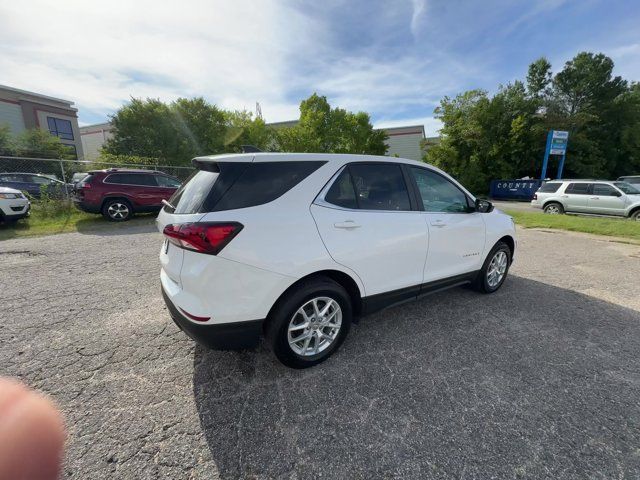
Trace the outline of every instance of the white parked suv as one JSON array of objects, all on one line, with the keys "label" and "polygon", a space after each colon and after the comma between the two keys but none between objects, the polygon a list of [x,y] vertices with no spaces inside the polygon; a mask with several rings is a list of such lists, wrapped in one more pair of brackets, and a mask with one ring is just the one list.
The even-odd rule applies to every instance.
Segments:
[{"label": "white parked suv", "polygon": [[595,214],[628,217],[635,220],[640,221],[640,189],[638,185],[633,185],[627,182],[594,180],[558,180],[545,183],[534,195],[530,205],[536,208],[542,208],[545,213],[552,214],[561,214],[566,212]]},{"label": "white parked suv", "polygon": [[255,346],[263,333],[278,358],[289,367],[303,368],[318,364],[336,351],[348,333],[352,320],[377,310],[444,288],[470,283],[481,292],[492,293],[502,286],[515,253],[516,241],[512,218],[493,208],[490,202],[478,200],[446,173],[424,163],[396,158],[356,155],[256,153],[194,158],[197,172],[175,192],[158,216],[158,226],[166,238],[160,254],[162,292],[171,315],[180,328],[195,340],[213,348],[242,348]]},{"label": "white parked suv", "polygon": [[0,220],[5,222],[14,221],[25,217],[29,215],[30,206],[30,202],[22,192],[18,190],[6,187],[0,187]]}]

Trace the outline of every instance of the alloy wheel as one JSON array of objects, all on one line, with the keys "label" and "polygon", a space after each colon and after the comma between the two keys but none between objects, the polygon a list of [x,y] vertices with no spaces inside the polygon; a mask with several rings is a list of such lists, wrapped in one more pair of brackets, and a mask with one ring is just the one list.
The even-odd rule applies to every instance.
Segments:
[{"label": "alloy wheel", "polygon": [[121,220],[126,218],[129,214],[129,209],[127,205],[123,203],[116,202],[109,205],[107,211],[109,216],[115,220]]},{"label": "alloy wheel", "polygon": [[493,257],[490,262],[486,275],[487,279],[487,283],[489,287],[494,288],[500,284],[505,275],[508,265],[508,258],[507,253],[502,250],[498,250]]},{"label": "alloy wheel", "polygon": [[342,310],[337,301],[329,297],[316,297],[303,304],[294,314],[289,323],[287,337],[290,348],[298,355],[306,357],[315,355],[327,349],[337,338],[342,324]]}]

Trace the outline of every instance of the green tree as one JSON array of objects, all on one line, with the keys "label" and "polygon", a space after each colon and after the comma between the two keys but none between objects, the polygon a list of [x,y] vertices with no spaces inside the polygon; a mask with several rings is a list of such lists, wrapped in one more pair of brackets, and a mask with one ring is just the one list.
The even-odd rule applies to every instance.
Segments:
[{"label": "green tree", "polygon": [[17,156],[26,157],[63,159],[75,159],[75,155],[70,148],[64,145],[58,137],[52,135],[47,131],[37,128],[25,130],[14,138],[14,151]]},{"label": "green tree", "polygon": [[275,146],[275,135],[273,130],[267,126],[262,118],[254,118],[253,114],[245,110],[240,111],[228,111],[224,112],[226,130],[224,139],[225,149],[228,151],[240,152],[242,145],[252,145],[264,151],[272,150]]},{"label": "green tree", "polygon": [[11,132],[9,125],[0,125],[0,155],[9,155],[13,152],[13,148]]},{"label": "green tree", "polygon": [[300,118],[298,123],[295,127],[279,129],[276,133],[278,147],[281,151],[296,152],[350,153],[385,155],[387,147],[385,143],[386,135],[384,131],[374,130],[368,114],[364,112],[353,113],[339,108],[331,108],[325,96],[319,96],[315,93],[300,103]]},{"label": "green tree", "polygon": [[156,99],[143,100],[134,98],[131,102],[120,109],[112,116],[111,121],[114,127],[114,136],[104,145],[104,152],[116,155],[128,155],[155,158],[161,163],[165,162],[171,164],[188,164],[194,156],[219,153],[224,151],[225,120],[223,112],[202,98],[186,99],[179,99],[168,105]]},{"label": "green tree", "polygon": [[582,52],[566,63],[563,69],[552,77],[550,63],[544,57],[530,64],[525,85],[519,81],[501,88],[492,98],[484,91],[474,90],[460,94],[453,99],[445,97],[434,113],[444,124],[441,141],[427,151],[426,160],[449,171],[471,189],[480,193],[487,191],[491,179],[508,178],[535,177],[539,175],[545,146],[546,134],[551,129],[569,130],[570,134],[565,169],[566,176],[614,178],[619,175],[640,170],[640,87],[613,76],[613,61],[604,55]]}]

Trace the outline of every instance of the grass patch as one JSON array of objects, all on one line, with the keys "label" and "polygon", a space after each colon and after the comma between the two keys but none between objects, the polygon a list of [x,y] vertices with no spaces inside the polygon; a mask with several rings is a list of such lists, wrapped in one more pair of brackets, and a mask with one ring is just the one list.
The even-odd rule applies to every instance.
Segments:
[{"label": "grass patch", "polygon": [[0,241],[13,238],[28,237],[74,232],[90,233],[98,231],[116,231],[124,227],[129,227],[133,225],[152,225],[155,218],[155,215],[146,215],[136,216],[132,220],[121,223],[110,222],[100,215],[90,214],[79,211],[71,202],[59,201],[32,202],[31,216],[14,222],[0,224]]},{"label": "grass patch", "polygon": [[505,210],[508,214],[512,216],[518,225],[527,228],[542,228],[557,229],[609,236],[621,237],[640,241],[640,222],[624,219],[618,219],[602,217],[594,217],[570,215],[550,215],[541,213],[512,210]]}]

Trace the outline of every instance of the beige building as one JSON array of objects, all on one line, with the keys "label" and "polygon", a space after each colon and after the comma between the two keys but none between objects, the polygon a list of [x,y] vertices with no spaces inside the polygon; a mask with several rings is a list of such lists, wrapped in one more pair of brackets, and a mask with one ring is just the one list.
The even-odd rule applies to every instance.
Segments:
[{"label": "beige building", "polygon": [[61,142],[71,148],[75,153],[77,158],[81,160],[84,158],[76,109],[73,102],[11,87],[0,85],[0,125],[8,125],[11,132],[15,135],[19,134],[28,129],[37,128],[43,129],[60,138]]},{"label": "beige building", "polygon": [[109,122],[80,127],[80,132],[84,155],[85,160],[94,160],[98,158],[101,149],[105,142],[113,136],[112,132],[113,128]]},{"label": "beige building", "polygon": [[[421,161],[423,153],[422,143],[425,138],[424,125],[414,125],[382,129],[386,132],[388,137],[386,142],[388,147],[387,155],[416,160]],[[80,127],[84,158],[87,160],[94,160],[98,157],[100,149],[103,145],[112,135],[113,126],[109,123],[98,124]],[[295,126],[298,122],[296,119],[291,121],[277,122],[266,124],[273,128],[287,128]]]}]

